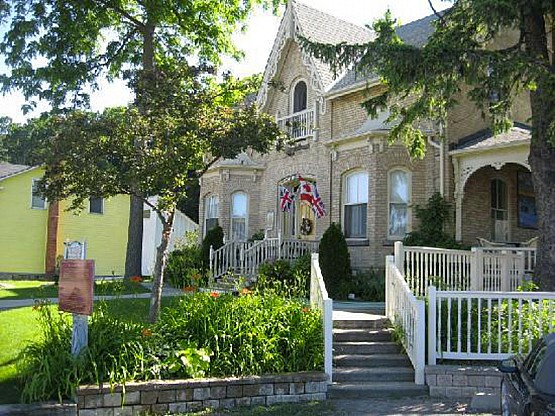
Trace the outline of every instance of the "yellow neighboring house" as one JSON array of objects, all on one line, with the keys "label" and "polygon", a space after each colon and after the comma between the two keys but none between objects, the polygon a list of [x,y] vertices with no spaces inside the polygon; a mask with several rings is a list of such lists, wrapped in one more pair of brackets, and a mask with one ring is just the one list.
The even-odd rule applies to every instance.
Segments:
[{"label": "yellow neighboring house", "polygon": [[50,204],[37,193],[35,184],[42,177],[44,170],[40,167],[0,163],[0,275],[36,275],[53,274],[57,258],[64,253],[64,241],[85,241],[87,258],[96,260],[96,276],[122,275],[124,271],[129,209],[129,196],[120,195],[109,199],[91,198],[81,212],[77,214],[65,210],[69,204],[65,201]]}]

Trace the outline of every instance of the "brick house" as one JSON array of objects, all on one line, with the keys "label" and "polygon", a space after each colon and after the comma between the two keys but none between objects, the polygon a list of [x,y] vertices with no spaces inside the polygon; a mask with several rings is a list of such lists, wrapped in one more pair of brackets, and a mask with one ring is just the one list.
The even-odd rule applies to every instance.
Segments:
[{"label": "brick house", "polygon": [[[413,205],[425,203],[434,192],[441,192],[454,206],[456,238],[467,244],[475,244],[477,237],[503,242],[525,241],[535,236],[535,206],[528,162],[530,131],[525,124],[531,114],[525,96],[517,100],[513,113],[516,126],[504,135],[493,137],[487,129],[488,123],[474,106],[461,96],[458,107],[451,112],[445,128],[447,141],[439,141],[437,129],[427,129],[428,149],[424,160],[411,160],[403,144],[389,144],[387,138],[389,127],[385,122],[386,112],[375,119],[369,118],[360,104],[367,95],[379,94],[384,88],[377,76],[363,76],[351,69],[335,78],[329,68],[302,50],[296,39],[297,34],[324,43],[362,43],[372,39],[372,31],[341,20],[292,0],[284,13],[264,74],[263,84],[257,98],[261,110],[276,116],[277,123],[289,132],[295,142],[284,150],[263,155],[247,152],[232,160],[223,160],[213,166],[201,179],[200,226],[202,234],[217,223],[222,227],[228,240],[242,240],[263,229],[268,237],[276,237],[318,240],[332,222],[340,223],[349,244],[353,268],[382,267],[384,255],[392,253],[393,243],[416,227]],[[309,205],[297,198],[290,212],[280,211],[279,189],[297,190],[299,176],[315,184],[326,207],[327,215],[317,219]],[[418,46],[424,44],[432,30],[433,15],[399,27],[398,33],[405,42]],[[489,47],[501,45],[514,34],[509,33]]]}]

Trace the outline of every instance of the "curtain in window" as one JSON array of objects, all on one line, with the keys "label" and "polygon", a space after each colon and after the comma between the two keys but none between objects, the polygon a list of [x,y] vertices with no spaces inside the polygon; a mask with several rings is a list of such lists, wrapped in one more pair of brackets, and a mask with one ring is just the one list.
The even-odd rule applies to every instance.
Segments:
[{"label": "curtain in window", "polygon": [[233,194],[232,199],[231,232],[232,240],[239,240],[244,241],[247,237],[246,222],[248,215],[248,205],[247,194],[243,192],[238,192]]},{"label": "curtain in window", "polygon": [[389,178],[390,180],[390,192],[389,215],[389,236],[398,237],[404,237],[408,231],[408,206],[410,203],[410,185],[409,181],[410,177],[409,173],[401,170],[391,171]]},{"label": "curtain in window", "polygon": [[218,209],[219,201],[218,196],[212,195],[206,199],[205,208],[205,233],[211,229],[215,228],[218,224]]}]

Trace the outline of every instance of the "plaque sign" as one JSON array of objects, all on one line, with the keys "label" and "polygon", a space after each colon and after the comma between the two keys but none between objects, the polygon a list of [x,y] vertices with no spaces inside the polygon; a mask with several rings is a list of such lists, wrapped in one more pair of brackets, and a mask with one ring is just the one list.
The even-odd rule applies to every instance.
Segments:
[{"label": "plaque sign", "polygon": [[74,241],[68,242],[70,241],[64,243],[65,248],[64,259],[72,259],[81,260],[86,258],[86,247],[85,242]]},{"label": "plaque sign", "polygon": [[94,261],[95,260],[72,260],[62,260],[61,264],[59,286],[59,310],[84,315],[91,315],[93,308]]}]

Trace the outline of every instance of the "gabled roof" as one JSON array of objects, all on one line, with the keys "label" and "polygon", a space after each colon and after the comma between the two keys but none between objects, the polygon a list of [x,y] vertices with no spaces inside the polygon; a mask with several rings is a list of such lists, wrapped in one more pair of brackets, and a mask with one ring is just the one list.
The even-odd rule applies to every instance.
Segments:
[{"label": "gabled roof", "polygon": [[0,181],[4,180],[10,177],[15,176],[24,172],[38,168],[35,166],[20,165],[16,164],[6,163],[1,162],[0,165]]},{"label": "gabled roof", "polygon": [[[367,29],[345,21],[296,1],[291,0],[288,5],[280,24],[264,73],[263,84],[257,98],[258,104],[263,107],[267,97],[269,83],[275,76],[278,70],[278,66],[282,53],[289,40],[293,40],[297,34],[317,42],[335,44],[342,42],[355,43],[365,43],[372,39],[372,32]],[[307,68],[310,75],[310,83],[317,92],[323,94],[327,86],[331,84],[334,78],[332,72],[327,65],[302,51],[304,64]]]},{"label": "gabled roof", "polygon": [[[438,19],[436,15],[431,15],[398,27],[396,31],[398,35],[406,44],[418,47],[423,46],[434,31],[433,22]],[[333,85],[327,91],[332,94],[348,89],[358,84],[364,84],[370,81],[378,78],[377,75],[369,72],[363,72],[359,71],[355,68],[347,71],[337,79]]]}]

